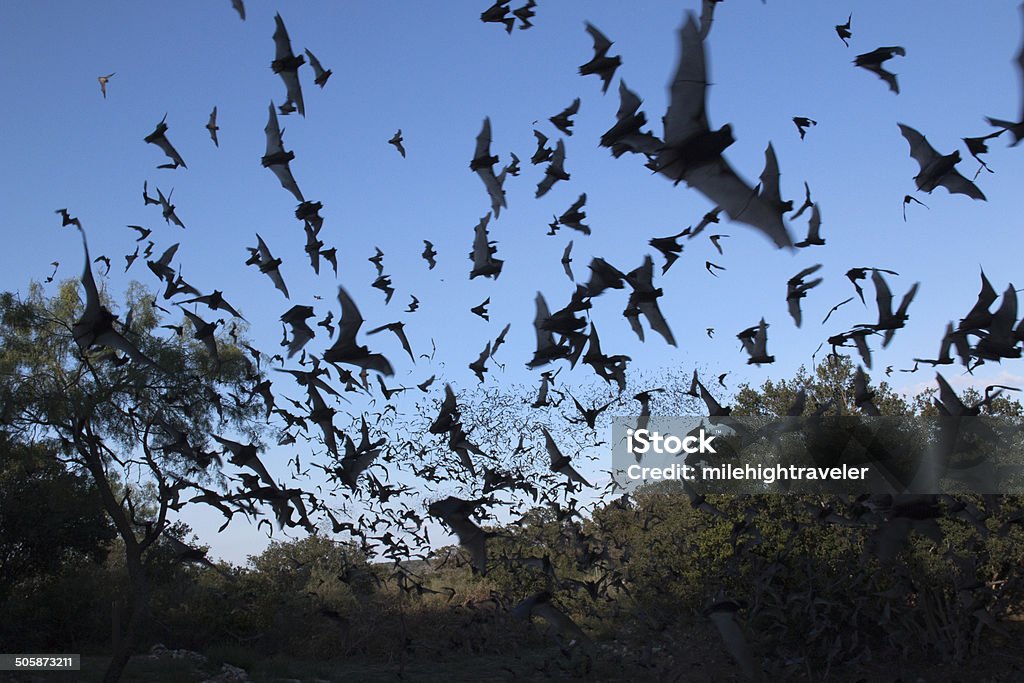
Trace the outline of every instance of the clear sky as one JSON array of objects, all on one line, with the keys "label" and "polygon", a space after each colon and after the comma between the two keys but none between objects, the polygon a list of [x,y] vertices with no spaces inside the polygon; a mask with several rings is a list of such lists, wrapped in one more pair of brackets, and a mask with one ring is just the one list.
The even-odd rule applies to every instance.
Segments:
[{"label": "clear sky", "polygon": [[[434,364],[411,366],[389,334],[362,340],[396,362],[395,383],[410,385],[436,373],[460,386],[476,384],[467,366],[508,321],[513,326],[488,383],[534,383],[524,366],[533,353],[534,294],[543,290],[552,311],[566,304],[573,288],[558,260],[571,238],[577,280],[586,282],[590,257],[602,256],[625,272],[653,253],[664,297],[659,302],[679,344],[673,349],[653,332],[641,345],[621,315],[627,294],[610,291],[593,302],[605,353],[629,354],[635,368],[705,367],[709,376],[729,371],[729,385],[790,376],[830,335],[876,319],[869,282],[866,308],[854,300],[820,325],[828,308],[854,294],[843,273],[853,266],[879,266],[900,272],[888,280],[897,298],[920,280],[909,324],[884,351],[875,342],[875,379],[887,365],[908,369],[914,356],[934,357],[946,323],[961,318],[975,302],[982,266],[1000,294],[1011,281],[1021,286],[1023,147],[1007,148],[1007,135],[990,141],[989,166],[977,179],[987,203],[938,189],[931,195],[913,192],[917,170],[896,122],[918,128],[942,154],[961,149],[960,171],[971,178],[977,168],[960,139],[990,132],[985,116],[1017,120],[1022,108],[1021,78],[1013,62],[1021,43],[1021,18],[1016,2],[881,2],[836,3],[729,0],[718,4],[707,46],[710,81],[707,110],[712,129],[731,122],[737,141],[724,154],[741,176],[756,183],[770,140],[779,158],[783,196],[801,204],[805,180],[820,207],[827,246],[786,253],[746,226],[724,221],[704,234],[727,234],[721,256],[704,236],[686,243],[686,251],[664,278],[650,240],[696,224],[713,205],[697,192],[650,173],[637,155],[615,159],[596,141],[614,122],[620,76],[640,97],[654,133],[659,135],[679,51],[677,31],[695,2],[539,1],[532,29],[512,31],[479,21],[487,2],[308,1],[278,4],[249,0],[244,23],[227,0],[71,3],[39,0],[3,3],[0,18],[7,65],[0,77],[7,100],[2,117],[9,163],[0,188],[0,287],[24,292],[30,280],[43,281],[58,260],[57,281],[81,275],[81,241],[52,212],[66,206],[86,227],[92,252],[114,262],[106,287],[120,293],[131,279],[157,286],[142,258],[125,274],[123,257],[136,247],[127,223],[152,227],[158,251],[181,242],[176,261],[186,279],[205,292],[216,288],[249,319],[256,344],[274,354],[281,336],[280,314],[298,302],[338,315],[337,283],[352,293],[369,327],[404,319],[416,355],[437,346]],[[294,199],[261,164],[268,103],[284,101],[284,84],[271,70],[275,11],[281,11],[296,54],[308,47],[334,75],[321,91],[307,65],[300,70],[307,114],[280,117],[294,176],[306,197],[324,203],[322,239],[341,255],[337,280],[326,264],[316,278],[306,259]],[[474,226],[490,208],[485,188],[468,166],[484,116],[490,116],[499,168],[516,152],[523,173],[506,181],[508,207],[490,227],[505,267],[498,280],[468,279]],[[560,134],[547,120],[577,97],[582,100],[573,135],[565,139],[570,180],[533,199],[544,166],[530,166],[536,127],[555,142]],[[623,63],[605,96],[599,78],[576,73],[594,54],[584,21],[605,32]],[[215,553],[237,562],[263,542],[257,533],[233,528],[217,539],[208,532],[215,516],[191,520]],[[786,279],[817,262],[826,281],[804,300],[804,326],[797,330],[786,312]],[[850,62],[859,53],[897,44],[907,51],[886,64],[898,76],[901,94]],[[291,301],[245,261],[258,231],[279,258]],[[735,334],[766,318],[773,365],[748,366]],[[171,139],[189,168],[157,169],[167,158],[143,139],[166,113]],[[546,225],[584,192],[590,237],[565,228],[552,238]],[[170,193],[187,230],[165,224],[157,207],[142,205],[142,182]],[[375,245],[397,290],[390,304],[373,288]],[[1020,362],[978,369],[979,380],[1024,381]],[[917,374],[893,373],[890,383],[912,393],[934,382],[927,367]],[[430,272],[420,257],[424,238],[435,243],[439,266]],[[852,12],[852,40],[846,48],[832,29]],[[215,148],[203,126],[217,106],[220,146]],[[818,122],[801,141],[791,117],[804,115]],[[583,365],[559,379],[589,383],[594,373]],[[489,324],[468,312],[487,297],[491,299]],[[407,159],[386,142],[400,127]],[[909,192],[929,206],[910,205],[902,221],[901,199]],[[96,78],[114,71],[104,100]],[[806,231],[806,214],[790,227],[797,240]],[[708,259],[727,268],[714,278],[703,267]],[[422,302],[416,314],[403,313],[412,293]],[[327,347],[321,333],[308,349]]]}]

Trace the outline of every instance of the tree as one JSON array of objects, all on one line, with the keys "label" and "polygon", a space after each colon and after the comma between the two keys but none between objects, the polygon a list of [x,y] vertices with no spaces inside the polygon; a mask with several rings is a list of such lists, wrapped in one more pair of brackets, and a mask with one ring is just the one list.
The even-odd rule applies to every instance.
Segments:
[{"label": "tree", "polygon": [[[87,477],[123,545],[129,584],[121,634],[105,680],[117,680],[137,643],[149,613],[148,562],[158,540],[169,530],[168,512],[184,505],[179,496],[189,488],[206,486],[219,475],[223,464],[217,451],[206,450],[208,435],[231,428],[259,438],[258,408],[250,401],[228,398],[251,395],[247,388],[259,378],[237,347],[227,340],[218,340],[218,359],[188,333],[169,339],[157,335],[159,319],[141,287],[131,287],[125,300],[129,313],[117,332],[140,352],[127,359],[109,347],[80,348],[81,326],[88,309],[79,298],[76,283],[67,281],[51,299],[35,284],[23,300],[8,292],[0,296],[0,423],[11,438],[26,445],[46,444],[59,462],[77,477]],[[111,326],[117,321],[106,307],[93,307],[90,315]],[[146,483],[156,495],[153,506],[144,505]],[[87,260],[85,286],[92,279]]]}]

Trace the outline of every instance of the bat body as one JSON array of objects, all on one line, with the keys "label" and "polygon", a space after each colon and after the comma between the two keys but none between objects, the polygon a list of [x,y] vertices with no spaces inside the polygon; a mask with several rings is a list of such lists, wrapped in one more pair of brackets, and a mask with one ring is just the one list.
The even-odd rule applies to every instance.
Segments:
[{"label": "bat body", "polygon": [[314,83],[321,88],[323,88],[333,72],[329,69],[324,69],[319,61],[310,50],[306,49],[305,54],[309,59],[310,64],[314,71]]},{"label": "bat body", "polygon": [[219,144],[217,132],[220,128],[217,124],[217,107],[215,106],[212,110],[207,123],[205,127],[208,131],[212,140],[215,144],[219,148]]},{"label": "bat body", "polygon": [[154,144],[159,147],[173,163],[160,165],[157,168],[164,168],[173,169],[179,167],[187,168],[185,162],[166,136],[167,129],[166,114],[157,125],[153,132],[145,137],[144,141],[150,144]]},{"label": "bat body", "polygon": [[489,240],[487,228],[491,214],[487,213],[474,229],[473,250],[468,254],[474,265],[468,278],[473,279],[478,276],[490,277],[496,279],[500,274],[504,260],[493,258],[497,250],[493,242]]}]

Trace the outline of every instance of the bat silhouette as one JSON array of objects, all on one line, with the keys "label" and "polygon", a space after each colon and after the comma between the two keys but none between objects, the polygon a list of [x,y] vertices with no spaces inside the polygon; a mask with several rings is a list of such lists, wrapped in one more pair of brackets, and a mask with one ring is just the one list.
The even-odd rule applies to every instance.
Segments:
[{"label": "bat silhouette", "polygon": [[896,74],[886,70],[882,65],[895,55],[906,56],[905,48],[898,46],[890,47],[881,47],[871,52],[858,55],[853,62],[855,66],[863,68],[874,73],[888,84],[890,90],[899,95],[899,87]]},{"label": "bat silhouette", "polygon": [[563,455],[546,427],[541,428],[545,438],[546,447],[550,460],[550,470],[556,473],[565,475],[570,481],[575,482],[587,487],[591,486],[587,480],[571,465],[571,459],[567,456]]},{"label": "bat silhouette", "polygon": [[984,136],[974,137],[966,137],[962,139],[970,154],[979,162],[980,167],[974,176],[975,180],[982,169],[993,172],[979,156],[989,152],[987,141],[1001,135],[1006,130],[1000,130]]},{"label": "bat silhouette", "polygon": [[197,340],[202,342],[216,365],[220,365],[220,360],[217,343],[214,335],[217,327],[224,321],[208,322],[197,315],[185,309],[182,309],[183,314],[190,320],[194,328],[193,337]]},{"label": "bat silhouette", "polygon": [[489,340],[484,349],[480,354],[477,360],[469,364],[468,368],[475,373],[481,383],[485,381],[484,374],[487,372],[486,363],[491,354],[491,343]]},{"label": "bat silhouette", "polygon": [[573,102],[562,111],[554,116],[550,117],[549,120],[557,129],[571,137],[574,123],[570,118],[578,112],[580,105],[580,98],[576,97]]},{"label": "bat silhouette", "polygon": [[918,189],[930,193],[938,186],[943,186],[951,193],[964,194],[974,199],[985,200],[985,196],[975,184],[956,171],[955,166],[961,159],[958,149],[948,155],[941,155],[929,144],[924,135],[912,128],[903,124],[898,124],[899,129],[909,144],[911,157],[919,163],[920,173],[914,178]]},{"label": "bat silhouette", "polygon": [[890,270],[867,267],[862,267],[858,268],[852,268],[846,272],[846,276],[854,286],[857,293],[863,304],[864,300],[863,290],[857,282],[866,277],[868,271],[874,272],[878,271],[898,276],[898,273]]},{"label": "bat silhouette", "polygon": [[147,143],[154,144],[159,147],[173,163],[160,165],[157,168],[162,168],[173,169],[179,167],[188,168],[180,155],[167,138],[165,134],[168,129],[166,122],[166,113],[163,118],[157,125],[154,131],[143,139]]},{"label": "bat silhouette", "polygon": [[212,140],[217,148],[219,144],[217,132],[220,128],[217,124],[217,108],[215,105],[209,116],[208,122],[205,127],[208,131]]},{"label": "bat silhouette", "polygon": [[724,253],[720,243],[721,239],[730,237],[730,235],[717,234],[709,235],[709,239],[713,244],[720,255],[724,255]]},{"label": "bat silhouette", "polygon": [[83,353],[95,346],[105,347],[119,351],[127,356],[134,362],[162,370],[158,364],[143,353],[137,347],[114,328],[115,317],[101,302],[99,292],[92,272],[90,256],[84,229],[78,224],[78,228],[82,236],[85,259],[85,263],[81,280],[85,294],[85,306],[81,316],[72,326],[72,336]]},{"label": "bat silhouette", "polygon": [[572,258],[571,257],[571,253],[573,246],[573,241],[570,240],[565,248],[561,259],[561,263],[568,278],[574,282],[574,276],[571,267]]},{"label": "bat silhouette", "polygon": [[273,35],[275,46],[275,57],[271,64],[272,70],[282,78],[286,88],[286,101],[282,108],[282,113],[297,110],[301,116],[304,116],[304,106],[301,86],[298,75],[298,68],[305,63],[305,59],[302,55],[294,56],[286,27],[280,14],[275,14],[275,31]]},{"label": "bat silhouette", "polygon": [[286,342],[288,349],[288,358],[291,358],[305,346],[309,341],[315,337],[315,333],[305,321],[315,315],[312,305],[295,305],[280,317],[281,322],[291,327],[292,340]]},{"label": "bat silhouette", "polygon": [[487,307],[490,303],[490,297],[486,299],[478,305],[470,309],[470,313],[471,312],[485,320],[489,320],[489,316],[488,314]]},{"label": "bat silhouette", "polygon": [[504,167],[501,174],[503,176],[508,175],[513,176],[517,176],[521,173],[520,160],[515,153],[510,153],[511,162]]},{"label": "bat silhouette", "polygon": [[591,277],[586,286],[587,296],[592,297],[598,296],[607,289],[624,289],[625,274],[612,266],[602,258],[596,256],[591,262],[588,267],[591,271]]},{"label": "bat silhouette", "polygon": [[547,147],[548,138],[542,133],[536,130],[532,130],[537,142],[537,148],[531,159],[531,164],[536,165],[548,161],[552,158],[554,152],[551,148]]},{"label": "bat silhouette", "polygon": [[540,182],[537,187],[535,197],[539,198],[546,194],[557,181],[562,180],[569,180],[570,176],[564,169],[565,153],[564,141],[560,138],[545,171],[545,176]]},{"label": "bat silhouette", "polygon": [[639,110],[642,102],[638,96],[626,86],[624,80],[620,79],[619,89],[620,105],[616,115],[616,123],[601,136],[600,146],[609,147],[613,156],[617,158],[627,152],[640,153],[650,157],[656,155],[662,143],[649,132],[639,130],[647,123],[646,115]]},{"label": "bat silhouette", "polygon": [[246,17],[246,13],[244,4],[243,0],[231,0],[232,7],[237,11],[242,21],[244,21]]},{"label": "bat silhouette", "polygon": [[405,312],[411,313],[415,312],[419,306],[419,302],[418,298],[411,294],[411,300]]},{"label": "bat silhouette", "polygon": [[763,317],[759,324],[743,331],[736,336],[741,342],[744,350],[749,354],[747,364],[765,364],[774,362],[774,356],[768,355],[766,347],[767,343],[767,330],[768,326]]},{"label": "bat silhouette", "polygon": [[403,138],[401,129],[398,129],[396,133],[388,140],[388,143],[393,145],[398,151],[404,159],[406,157],[406,153],[405,149],[403,145]]},{"label": "bat silhouette", "polygon": [[827,321],[833,312],[837,311],[840,307],[853,300],[853,296],[847,299],[834,306],[830,309],[825,317],[822,321],[822,325]]},{"label": "bat silhouette", "polygon": [[235,317],[239,318],[243,320],[246,319],[240,313],[223,298],[223,293],[219,290],[214,290],[211,294],[199,296],[188,300],[181,301],[180,304],[198,303],[202,303],[208,306],[212,310],[225,310]]},{"label": "bat silhouette", "polygon": [[806,297],[808,291],[818,285],[824,280],[820,277],[810,281],[805,282],[805,278],[819,270],[823,266],[820,264],[816,264],[803,270],[788,280],[787,285],[787,296],[786,296],[789,312],[795,323],[798,328],[802,325],[802,314],[800,304],[800,299]]},{"label": "bat silhouette", "polygon": [[887,347],[897,329],[904,327],[908,318],[907,311],[918,289],[919,283],[915,283],[905,295],[895,313],[892,310],[893,295],[879,270],[873,270],[872,275],[872,280],[876,290],[876,303],[878,310],[878,323],[870,326],[873,330],[886,332],[883,341],[883,347]]},{"label": "bat silhouette", "polygon": [[469,279],[473,279],[478,276],[490,277],[496,280],[500,274],[503,264],[503,260],[494,258],[497,249],[489,239],[487,228],[491,215],[487,213],[474,229],[473,249],[468,255],[473,264]]},{"label": "bat silhouette", "polygon": [[[606,92],[617,68],[622,64],[621,56],[608,57],[607,53],[613,43],[604,34],[587,21],[586,30],[593,40],[594,56],[591,60],[579,67],[579,75],[598,75],[603,82],[602,93]],[[578,108],[578,98],[576,102]]]},{"label": "bat silhouette", "polygon": [[107,85],[109,81],[115,74],[113,71],[112,73],[105,75],[98,76],[97,79],[101,88],[101,92],[104,99],[106,98],[107,94]]},{"label": "bat silhouette", "polygon": [[492,532],[486,532],[470,519],[477,507],[486,501],[480,500],[469,501],[452,496],[432,503],[428,506],[429,514],[442,520],[458,538],[461,546],[470,554],[472,567],[477,572],[482,575],[486,574],[487,563],[486,540],[496,534]]},{"label": "bat silhouette", "polygon": [[[1024,39],[1022,39],[1022,43],[1015,62],[1018,73],[1021,98],[1022,103],[1021,108],[1021,117],[1018,122],[1014,122],[988,117],[986,119],[990,125],[1008,130],[1013,138],[1012,146],[1016,146],[1024,137]],[[1022,18],[1024,18],[1024,3],[1020,7]]]},{"label": "bat silhouette", "polygon": [[318,59],[313,54],[309,49],[305,49],[305,55],[309,58],[309,62],[314,72],[314,83],[321,88],[323,88],[333,72],[329,69],[325,70]]},{"label": "bat silhouette", "polygon": [[586,193],[582,193],[578,198],[557,220],[558,224],[568,227],[588,235],[592,233],[590,227],[581,222],[586,218],[586,213],[581,210],[587,201],[587,197]]},{"label": "bat silhouette", "polygon": [[[643,264],[626,275],[625,280],[633,289],[627,305],[627,312],[634,310],[645,316],[652,330],[658,332],[671,346],[676,346],[676,341],[657,303],[657,299],[663,295],[662,289],[653,287],[653,261],[650,255],[646,255]],[[635,316],[627,315],[642,342],[644,338],[643,332]]]},{"label": "bat silhouette", "polygon": [[790,216],[790,220],[794,220],[803,214],[803,212],[812,207],[814,203],[811,199],[811,195],[808,183],[805,180],[804,184],[805,188],[805,199],[799,209]]},{"label": "bat silhouette", "polygon": [[507,34],[511,34],[515,23],[515,18],[507,16],[511,9],[507,6],[510,0],[497,0],[493,5],[480,14],[480,18],[483,23],[504,23]]},{"label": "bat silhouette", "polygon": [[903,218],[906,223],[906,208],[909,203],[914,202],[928,209],[929,207],[922,202],[918,200],[910,195],[905,195],[903,202]]},{"label": "bat silhouette", "polygon": [[820,237],[821,217],[818,205],[816,203],[812,205],[812,210],[808,225],[808,232],[805,239],[793,245],[798,248],[804,248],[810,246],[821,246],[825,245],[825,239]]},{"label": "bat silhouette", "polygon": [[848,39],[852,37],[851,25],[852,21],[852,13],[848,15],[848,21],[844,24],[835,25],[835,30],[838,36],[847,47],[849,47]]},{"label": "bat silhouette", "polygon": [[176,214],[174,205],[170,203],[170,198],[173,194],[173,188],[169,195],[165,197],[160,189],[157,188],[158,196],[157,202],[161,207],[162,215],[168,224],[173,223],[185,230],[184,224]]},{"label": "bat silhouette", "polygon": [[686,21],[679,32],[681,51],[678,67],[670,88],[670,104],[664,118],[664,143],[656,158],[648,166],[678,183],[683,180],[713,201],[735,221],[743,222],[760,230],[779,247],[792,247],[792,241],[778,211],[759,197],[754,189],[739,177],[722,156],[722,152],[734,142],[731,126],[727,124],[717,131],[710,131],[705,109],[707,82],[705,50],[692,12],[688,12]]},{"label": "bat silhouette", "polygon": [[380,290],[385,293],[385,304],[389,303],[395,291],[390,280],[390,276],[386,275],[379,275],[374,281],[371,286]]},{"label": "bat silhouette", "polygon": [[257,232],[258,245],[257,248],[247,248],[250,252],[250,258],[246,261],[246,265],[255,265],[259,267],[260,272],[266,274],[274,284],[276,288],[282,292],[286,298],[290,298],[287,288],[279,270],[282,260],[279,258],[274,258],[269,248]]},{"label": "bat silhouette", "polygon": [[532,8],[536,7],[535,0],[528,0],[527,4],[511,12],[521,21],[520,30],[525,30],[531,28],[533,25],[530,19],[536,15]]},{"label": "bat silhouette", "polygon": [[333,346],[326,350],[323,355],[323,360],[333,364],[343,363],[375,371],[389,377],[394,374],[391,364],[383,355],[369,352],[368,348],[357,344],[356,339],[357,334],[364,321],[355,303],[343,288],[339,286],[338,300],[341,306],[341,314],[338,325],[338,336]]},{"label": "bat silhouette", "polygon": [[793,117],[792,119],[799,132],[800,138],[802,140],[804,139],[808,128],[817,125],[817,121],[804,117]]},{"label": "bat silhouette", "polygon": [[273,102],[271,102],[269,108],[269,115],[267,124],[265,128],[266,142],[266,150],[261,162],[263,166],[270,169],[278,179],[284,189],[288,190],[300,202],[305,202],[304,198],[290,170],[289,162],[295,158],[294,151],[284,151],[282,132],[279,125]]},{"label": "bat silhouette", "polygon": [[473,158],[470,163],[470,169],[478,174],[483,182],[491,200],[492,211],[496,219],[500,214],[500,209],[507,206],[502,184],[494,174],[493,165],[498,162],[498,156],[490,154],[491,137],[491,126],[489,117],[485,117],[481,131],[476,138],[476,145]]},{"label": "bat silhouette", "polygon": [[428,265],[428,270],[432,270],[436,265],[436,258],[437,253],[434,249],[432,242],[424,239],[424,250],[421,255],[423,259],[427,261]]}]

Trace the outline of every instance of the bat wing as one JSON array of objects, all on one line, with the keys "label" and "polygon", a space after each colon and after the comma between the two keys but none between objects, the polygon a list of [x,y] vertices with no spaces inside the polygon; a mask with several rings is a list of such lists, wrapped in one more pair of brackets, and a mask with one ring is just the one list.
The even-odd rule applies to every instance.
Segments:
[{"label": "bat wing", "polygon": [[699,35],[701,40],[705,40],[709,33],[713,22],[713,17],[715,5],[722,0],[702,0],[702,5],[700,17],[700,26]]},{"label": "bat wing", "polygon": [[946,188],[950,193],[957,194],[963,194],[977,200],[986,200],[986,197],[976,184],[962,175],[954,169],[952,169],[943,175],[936,183]]},{"label": "bat wing", "polygon": [[779,212],[762,199],[753,188],[739,177],[724,159],[720,159],[715,162],[687,170],[684,177],[688,184],[698,190],[727,213],[732,220],[746,224],[758,229],[771,239],[779,247],[793,247],[792,240]]},{"label": "bat wing", "polygon": [[282,133],[280,129],[273,101],[269,106],[269,114],[268,121],[265,127],[266,143],[266,148],[265,155],[280,154],[284,153]]},{"label": "bat wing", "polygon": [[697,27],[693,13],[689,11],[686,21],[680,31],[681,53],[676,73],[670,87],[670,103],[664,119],[664,140],[667,145],[677,145],[689,139],[695,135],[710,131],[705,109],[705,100],[707,84],[706,61],[704,46]]},{"label": "bat wing", "polygon": [[649,324],[654,331],[659,333],[670,345],[675,346],[677,345],[669,326],[656,302],[657,301],[640,301],[637,306],[639,310],[646,318]]},{"label": "bat wing", "polygon": [[878,310],[879,319],[879,323],[884,323],[888,322],[893,318],[892,309],[892,302],[893,296],[886,282],[879,272],[876,270],[872,272],[872,281],[876,290],[876,302]]},{"label": "bat wing", "polygon": [[242,21],[244,21],[246,17],[246,13],[244,4],[243,0],[231,0],[232,6],[238,13]]},{"label": "bat wing", "polygon": [[919,164],[922,170],[940,156],[938,152],[929,144],[924,135],[912,128],[904,124],[900,123],[898,127],[910,146],[910,154]]},{"label": "bat wing", "polygon": [[611,48],[612,42],[603,33],[590,23],[586,21],[586,32],[592,37],[594,50],[597,56],[603,56]]}]

